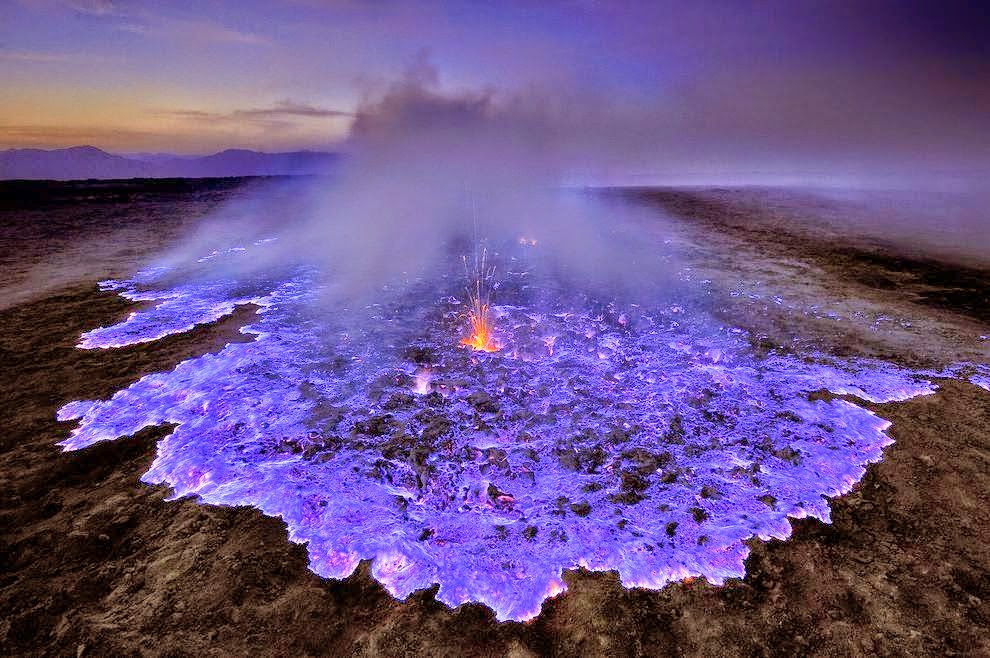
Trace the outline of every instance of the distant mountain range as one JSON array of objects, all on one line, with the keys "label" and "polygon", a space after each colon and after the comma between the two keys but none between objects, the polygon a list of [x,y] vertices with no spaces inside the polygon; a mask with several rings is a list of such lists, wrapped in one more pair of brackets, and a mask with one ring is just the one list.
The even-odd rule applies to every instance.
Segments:
[{"label": "distant mountain range", "polygon": [[302,151],[271,153],[240,149],[230,149],[212,155],[197,157],[157,154],[115,155],[91,146],[82,146],[55,150],[27,149],[12,149],[0,152],[0,179],[66,180],[87,179],[166,178],[192,178],[282,175],[309,175],[330,173],[340,156],[330,152]]}]

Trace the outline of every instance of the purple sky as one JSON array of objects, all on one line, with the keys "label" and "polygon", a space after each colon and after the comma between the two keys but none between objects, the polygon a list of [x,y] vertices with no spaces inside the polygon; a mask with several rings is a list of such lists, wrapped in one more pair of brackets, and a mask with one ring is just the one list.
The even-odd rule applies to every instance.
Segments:
[{"label": "purple sky", "polygon": [[417,63],[427,62],[435,71],[437,92],[458,95],[489,91],[497,98],[556,104],[566,109],[570,130],[611,134],[640,146],[628,168],[637,171],[842,171],[983,168],[990,159],[990,11],[984,3],[851,0],[831,2],[432,2],[286,1],[0,0],[0,147],[92,145],[119,152],[162,151],[198,154],[235,146],[261,149],[334,148],[346,137],[355,115]]}]

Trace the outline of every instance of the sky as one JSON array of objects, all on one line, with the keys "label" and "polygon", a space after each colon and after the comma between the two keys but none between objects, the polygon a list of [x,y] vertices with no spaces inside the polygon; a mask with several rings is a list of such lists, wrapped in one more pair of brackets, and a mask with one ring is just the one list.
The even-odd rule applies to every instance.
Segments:
[{"label": "sky", "polygon": [[909,0],[609,2],[590,1],[418,2],[338,0],[161,0],[0,0],[0,148],[92,145],[117,153],[154,152],[201,154],[234,147],[272,151],[343,148],[358,117],[374,109],[397,81],[424,70],[435,93],[492,98],[502,105],[551,107],[576,140],[599,136],[600,142],[629,147],[603,149],[610,163],[620,162],[631,177],[656,172],[808,171],[865,172],[985,168],[990,159],[990,4],[975,2],[913,2]]}]

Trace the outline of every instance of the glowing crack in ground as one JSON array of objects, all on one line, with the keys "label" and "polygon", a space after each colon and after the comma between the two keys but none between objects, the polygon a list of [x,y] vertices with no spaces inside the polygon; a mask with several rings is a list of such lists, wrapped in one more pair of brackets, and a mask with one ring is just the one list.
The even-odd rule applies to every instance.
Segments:
[{"label": "glowing crack in ground", "polygon": [[365,559],[372,560],[372,574],[398,599],[438,583],[437,598],[450,606],[477,601],[492,608],[499,620],[525,620],[538,615],[544,600],[564,590],[564,569],[617,570],[624,585],[654,588],[694,575],[716,583],[743,576],[748,537],[787,539],[792,516],[830,520],[828,497],[847,493],[892,440],[884,433],[890,423],[838,394],[880,403],[931,393],[936,387],[919,375],[878,361],[832,359],[822,354],[759,354],[743,330],[697,321],[680,305],[648,311],[635,307],[522,303],[494,308],[501,352],[476,353],[457,345],[463,317],[458,301],[449,297],[427,301],[412,341],[387,332],[405,312],[388,303],[368,309],[368,323],[357,324],[313,311],[314,273],[301,270],[279,280],[201,282],[155,287],[163,271],[148,272],[131,281],[103,284],[129,299],[159,301],[119,324],[85,333],[80,348],[109,348],[154,340],[229,315],[238,304],[257,304],[257,321],[241,330],[256,339],[182,362],[171,371],[148,375],[104,401],[73,401],[59,410],[59,420],[80,419],[64,448],[71,451],[167,422],[175,425],[142,481],[171,486],[175,498],[192,495],[211,505],[251,505],[286,522],[291,540],[306,544],[312,570],[324,577],[345,578]]}]

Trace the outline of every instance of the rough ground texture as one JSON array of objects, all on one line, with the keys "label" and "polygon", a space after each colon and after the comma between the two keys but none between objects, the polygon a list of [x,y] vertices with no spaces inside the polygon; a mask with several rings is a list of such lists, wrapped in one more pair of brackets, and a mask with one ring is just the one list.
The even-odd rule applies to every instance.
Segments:
[{"label": "rough ground texture", "polygon": [[[990,394],[974,385],[946,379],[937,394],[876,408],[891,421],[895,442],[852,493],[833,502],[833,524],[797,520],[791,541],[753,542],[745,579],[716,588],[701,581],[672,585],[660,592],[623,589],[613,574],[568,573],[569,592],[547,602],[540,617],[526,624],[497,624],[489,610],[472,604],[450,611],[426,591],[397,602],[369,577],[366,564],[345,582],[322,580],[307,569],[304,547],[289,544],[283,524],[252,509],[207,507],[188,500],[165,502],[168,491],[139,483],[166,428],[149,429],[128,440],[98,444],[78,453],[60,453],[56,446],[73,425],[54,421],[56,409],[69,400],[103,398],[141,376],[246,337],[236,333],[250,310],[186,334],[121,350],[113,357],[74,348],[80,332],[126,317],[128,303],[94,287],[107,265],[96,262],[89,272],[80,266],[76,279],[21,296],[0,312],[0,408],[5,432],[0,438],[0,653],[14,655],[642,655],[979,655],[990,652],[986,631],[990,625]],[[773,251],[775,239],[787,244],[790,254],[828,273],[829,282],[864,298],[883,297],[884,281],[897,276],[900,297],[935,313],[940,327],[935,343],[986,328],[980,309],[959,301],[988,293],[988,272],[889,254],[880,247],[837,247],[806,234],[785,239],[765,225],[758,196],[737,205],[731,193],[655,192],[649,200],[740,246]],[[4,274],[24,271],[17,253],[41,267],[59,252],[63,231],[76,231],[80,240],[133,232],[155,208],[155,229],[119,258],[120,268],[135,267],[185,224],[192,203],[199,213],[237,188],[205,184],[164,187],[156,184],[139,192],[93,191],[83,200],[52,201],[61,191],[22,190],[0,209],[0,249],[5,255]],[[766,323],[768,338],[789,330],[768,313],[753,320]],[[907,361],[930,357],[907,336],[902,343]],[[41,228],[24,229],[28,216],[33,224],[57,221],[62,228],[49,240]],[[859,339],[843,331],[826,338],[836,344]],[[736,226],[747,213],[755,219],[748,229]]]}]

